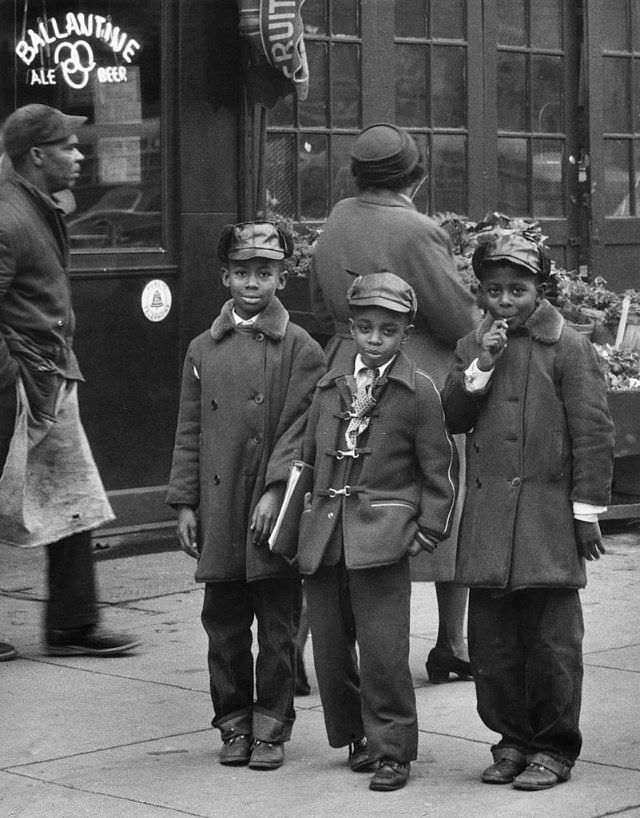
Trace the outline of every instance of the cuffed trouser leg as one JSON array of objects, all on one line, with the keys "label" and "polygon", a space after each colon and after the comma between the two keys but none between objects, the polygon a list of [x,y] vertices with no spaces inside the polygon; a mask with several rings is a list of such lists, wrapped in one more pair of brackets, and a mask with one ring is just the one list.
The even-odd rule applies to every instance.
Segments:
[{"label": "cuffed trouser leg", "polygon": [[522,751],[529,760],[537,754],[547,755],[570,769],[581,749],[579,722],[583,670],[582,657],[583,621],[578,591],[574,589],[527,589],[500,596],[487,589],[471,589],[469,606],[469,644],[476,688],[479,715],[488,728],[503,736],[496,748],[510,746]]},{"label": "cuffed trouser leg", "polygon": [[47,546],[48,572],[48,598],[45,611],[45,626],[47,630],[60,629],[74,629],[97,624],[99,617],[95,573],[95,564],[90,531],[84,531],[67,537]]},{"label": "cuffed trouser leg", "polygon": [[[247,732],[247,722],[253,736],[263,741],[276,742],[289,740],[295,715],[293,704],[295,680],[295,631],[299,601],[299,583],[297,579],[269,579],[250,583],[242,581],[210,583],[206,585],[202,613],[202,622],[209,640],[208,659],[211,695],[214,709],[213,726],[223,731]],[[257,620],[259,649],[255,671],[255,685],[256,699],[254,704],[254,670],[251,626],[255,615]]]}]

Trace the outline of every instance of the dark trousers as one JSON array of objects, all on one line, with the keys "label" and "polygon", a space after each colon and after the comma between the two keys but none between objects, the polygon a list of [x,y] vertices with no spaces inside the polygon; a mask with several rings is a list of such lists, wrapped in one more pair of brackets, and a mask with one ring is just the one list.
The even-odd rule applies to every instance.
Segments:
[{"label": "dark trousers", "polygon": [[[251,582],[239,581],[206,583],[201,621],[208,636],[208,662],[214,715],[213,726],[220,730],[224,739],[239,732],[267,742],[280,742],[289,740],[295,715],[294,706],[296,645],[295,641],[300,612],[301,586],[298,579],[274,578]],[[257,623],[258,653],[255,665],[255,703],[254,698],[254,670],[251,627],[255,617]]]},{"label": "dark trousers", "polygon": [[[47,546],[48,590],[48,599],[45,612],[45,629],[71,629],[96,624],[98,619],[94,562],[90,531],[85,531],[68,537]],[[4,466],[13,433],[16,410],[16,389],[14,384],[0,391],[0,474]]]},{"label": "dark trousers", "polygon": [[495,748],[512,747],[529,757],[540,752],[570,767],[579,755],[582,740],[579,725],[583,673],[582,644],[584,629],[579,592],[574,589],[524,589],[500,596],[488,589],[470,589],[468,641],[476,688],[479,715],[489,729],[502,736]]},{"label": "dark trousers", "polygon": [[[408,558],[393,565],[363,570],[347,570],[343,561],[336,565],[323,567],[314,575],[304,578],[315,666],[329,743],[332,747],[342,747],[366,735],[373,758],[386,758],[403,762],[417,758],[418,734],[415,695],[409,665],[410,609],[411,588]],[[356,642],[358,646],[360,664],[358,669]]]}]

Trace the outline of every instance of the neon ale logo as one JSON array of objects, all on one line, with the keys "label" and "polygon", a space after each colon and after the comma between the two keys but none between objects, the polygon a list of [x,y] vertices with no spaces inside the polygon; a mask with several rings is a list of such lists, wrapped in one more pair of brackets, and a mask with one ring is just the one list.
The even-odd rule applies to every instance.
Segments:
[{"label": "neon ale logo", "polygon": [[[39,21],[37,27],[28,29],[16,46],[15,53],[29,69],[27,83],[32,86],[57,84],[56,71],[59,70],[65,83],[74,89],[83,89],[88,83],[91,75],[95,70],[99,83],[127,82],[127,70],[125,65],[97,66],[92,47],[88,40],[93,39],[104,43],[128,65],[141,48],[140,43],[112,23],[110,17],[100,15],[68,12],[61,22],[55,17]],[[54,67],[30,67],[36,59],[43,49],[52,55]]]}]

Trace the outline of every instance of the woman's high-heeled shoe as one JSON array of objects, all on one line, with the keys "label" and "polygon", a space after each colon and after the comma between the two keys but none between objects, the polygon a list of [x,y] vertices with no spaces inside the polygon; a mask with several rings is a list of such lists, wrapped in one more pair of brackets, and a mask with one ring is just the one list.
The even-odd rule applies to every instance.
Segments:
[{"label": "woman's high-heeled shoe", "polygon": [[434,684],[444,683],[448,681],[450,674],[455,674],[462,680],[473,680],[472,671],[470,662],[459,659],[451,652],[445,649],[434,647],[427,656],[426,667],[427,675],[430,682]]}]

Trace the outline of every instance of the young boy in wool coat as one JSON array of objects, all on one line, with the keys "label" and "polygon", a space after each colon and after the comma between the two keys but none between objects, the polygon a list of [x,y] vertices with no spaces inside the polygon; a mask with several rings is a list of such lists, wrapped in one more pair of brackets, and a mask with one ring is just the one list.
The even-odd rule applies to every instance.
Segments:
[{"label": "young boy in wool coat", "polygon": [[[208,660],[214,715],[213,726],[220,730],[223,743],[219,761],[226,765],[248,765],[254,769],[275,769],[284,762],[283,743],[289,740],[294,719],[295,639],[301,599],[300,577],[280,556],[270,552],[267,542],[280,506],[291,462],[299,457],[305,418],[315,386],[325,369],[323,350],[303,329],[293,324],[275,293],[285,286],[284,258],[292,252],[292,237],[268,221],[230,225],[223,231],[218,250],[223,266],[222,279],[231,296],[210,328],[192,341],[185,357],[179,413],[167,502],[178,510],[178,536],[183,550],[198,560],[196,580],[205,583],[202,622],[209,639]],[[255,668],[255,699],[251,625],[257,619],[259,652]]]},{"label": "young boy in wool coat", "polygon": [[549,274],[549,259],[535,235],[499,230],[475,251],[472,264],[481,284],[481,299],[487,315],[478,329],[458,342],[455,364],[444,387],[443,400],[450,432],[467,434],[467,491],[460,532],[456,580],[470,587],[468,634],[479,716],[501,739],[491,748],[494,762],[481,776],[486,784],[510,784],[521,790],[546,789],[568,779],[581,747],[580,719],[583,622],[578,589],[586,585],[585,559],[598,559],[604,551],[597,516],[608,504],[612,474],[614,431],[607,405],[605,381],[590,341],[566,325],[561,315],[543,296],[543,286]]},{"label": "young boy in wool coat", "polygon": [[[418,733],[414,690],[409,666],[410,592],[409,555],[433,551],[450,530],[456,494],[457,454],[445,427],[440,397],[433,381],[402,352],[416,308],[414,290],[399,277],[386,271],[356,278],[347,295],[352,312],[351,331],[358,353],[344,366],[332,370],[320,381],[311,407],[302,458],[314,467],[313,491],[301,519],[298,552],[299,571],[304,575],[315,665],[329,742],[332,747],[349,746],[349,763],[353,771],[375,771],[368,787],[380,791],[395,790],[407,784],[411,761],[417,757]],[[359,669],[356,657],[356,641],[359,651]]]}]

